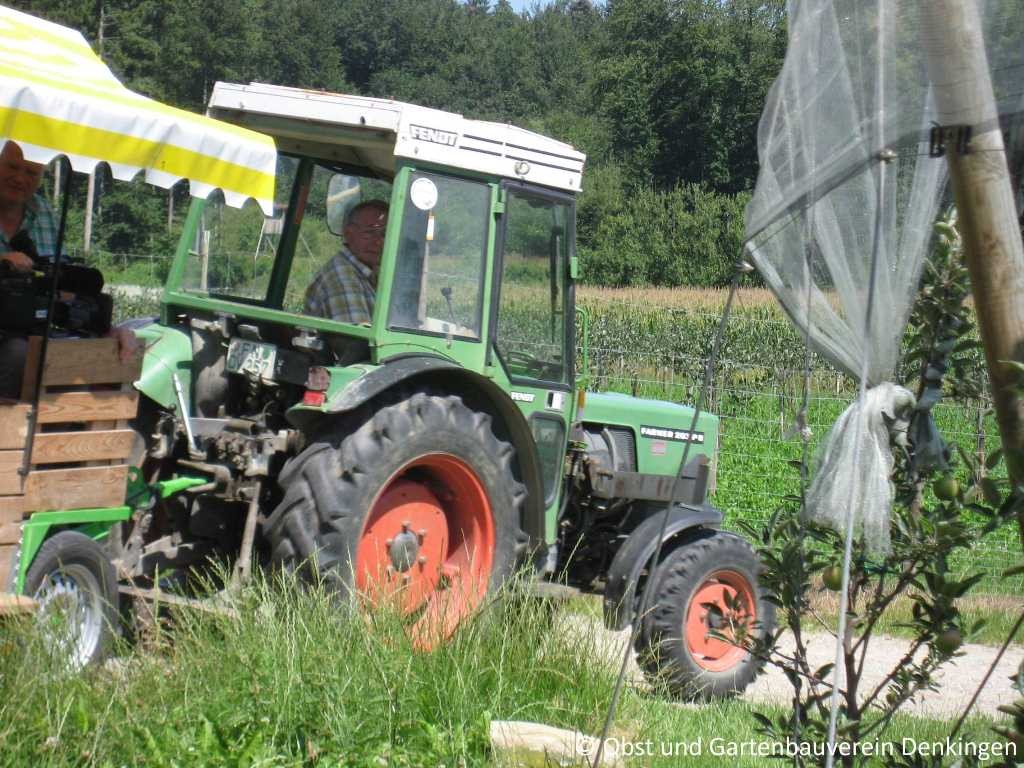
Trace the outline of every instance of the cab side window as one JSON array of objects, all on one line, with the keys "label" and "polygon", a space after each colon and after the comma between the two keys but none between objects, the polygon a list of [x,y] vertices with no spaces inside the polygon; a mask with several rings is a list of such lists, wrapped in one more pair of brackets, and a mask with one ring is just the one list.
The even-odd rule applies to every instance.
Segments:
[{"label": "cab side window", "polygon": [[572,207],[565,203],[510,189],[506,204],[500,297],[496,346],[499,354],[511,377],[555,383],[566,383],[568,374],[566,363],[566,267],[572,235]]}]

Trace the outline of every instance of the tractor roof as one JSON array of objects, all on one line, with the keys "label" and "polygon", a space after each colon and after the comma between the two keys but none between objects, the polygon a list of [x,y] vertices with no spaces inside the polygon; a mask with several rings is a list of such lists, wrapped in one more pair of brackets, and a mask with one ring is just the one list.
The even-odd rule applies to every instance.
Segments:
[{"label": "tractor roof", "polygon": [[214,88],[207,114],[273,136],[281,152],[305,155],[369,170],[388,177],[394,176],[396,156],[530,182],[566,191],[579,192],[585,155],[567,144],[511,125],[467,119],[460,115],[396,101],[254,83],[247,85],[218,82]]}]

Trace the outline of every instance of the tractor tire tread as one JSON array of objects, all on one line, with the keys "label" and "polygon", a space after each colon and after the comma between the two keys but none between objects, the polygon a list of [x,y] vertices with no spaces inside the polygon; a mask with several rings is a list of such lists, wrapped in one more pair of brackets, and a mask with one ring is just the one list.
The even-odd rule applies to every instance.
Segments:
[{"label": "tractor tire tread", "polygon": [[506,547],[507,553],[497,553],[491,587],[502,584],[527,551],[528,538],[519,525],[527,489],[512,475],[513,448],[493,434],[490,415],[470,410],[458,396],[419,391],[403,396],[391,396],[365,410],[361,421],[344,423],[317,436],[302,452],[287,463],[278,478],[285,495],[264,523],[264,532],[270,543],[272,562],[287,570],[297,570],[307,578],[317,574],[331,585],[348,591],[352,580],[352,558],[368,509],[361,508],[380,488],[380,467],[386,466],[392,454],[400,451],[410,436],[434,436],[437,450],[452,441],[461,442],[463,454],[470,445],[484,462],[492,462],[500,498],[492,499],[499,548]]}]

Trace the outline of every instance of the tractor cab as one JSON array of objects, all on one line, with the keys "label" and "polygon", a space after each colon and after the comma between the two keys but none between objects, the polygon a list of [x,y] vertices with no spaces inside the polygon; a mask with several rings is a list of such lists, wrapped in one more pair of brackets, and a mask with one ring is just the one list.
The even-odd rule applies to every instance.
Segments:
[{"label": "tractor cab", "polygon": [[[193,357],[181,381],[198,417],[268,414],[275,429],[301,426],[339,406],[346,390],[371,367],[402,360],[444,361],[503,390],[529,422],[529,443],[545,454],[530,464],[545,490],[533,517],[554,504],[574,406],[574,204],[585,157],[568,145],[514,126],[466,119],[460,115],[393,101],[272,86],[217,83],[208,107],[210,116],[273,136],[279,151],[275,208],[269,218],[254,204],[238,210],[213,199],[194,204],[166,288],[162,343],[169,347],[168,326],[188,335]],[[382,201],[390,210],[373,234],[346,229],[352,210],[367,201]],[[311,285],[339,266],[344,275],[326,278],[345,313],[331,317],[330,307],[311,299]],[[378,263],[360,266],[346,235],[353,238],[381,236]],[[155,385],[147,393],[173,406],[173,392]]]},{"label": "tractor cab", "polygon": [[[400,355],[427,353],[458,361],[462,367],[498,380],[521,379],[568,391],[572,375],[572,299],[569,281],[574,270],[574,196],[579,191],[584,155],[565,144],[513,126],[470,120],[454,114],[392,101],[255,84],[246,86],[218,83],[210,100],[209,115],[273,136],[280,154],[275,212],[268,218],[254,205],[237,211],[212,201],[195,205],[167,287],[168,306],[216,308],[303,330],[307,348],[319,346],[308,339],[323,340],[325,363],[377,363]],[[372,295],[349,313],[310,300],[309,286],[343,249],[355,251],[344,232],[351,210],[366,201],[381,201],[389,206],[378,263],[346,272],[345,289]],[[257,358],[238,352],[238,365],[253,367]]]}]

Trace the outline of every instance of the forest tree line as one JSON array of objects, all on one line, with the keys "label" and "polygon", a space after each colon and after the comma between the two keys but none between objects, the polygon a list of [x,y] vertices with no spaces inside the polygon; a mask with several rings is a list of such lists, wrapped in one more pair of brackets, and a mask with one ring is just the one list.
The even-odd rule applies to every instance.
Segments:
[{"label": "forest tree line", "polygon": [[[201,113],[215,81],[262,82],[398,99],[489,120],[508,121],[570,143],[588,155],[578,207],[578,243],[586,281],[608,285],[724,285],[728,280],[742,241],[742,214],[757,173],[756,132],[763,101],[782,63],[786,45],[784,0],[560,0],[518,14],[505,0],[36,0],[15,2],[16,8],[79,29],[126,86],[165,102]],[[167,194],[123,184],[107,184],[99,203],[94,244],[110,252],[170,254],[175,230],[167,231]]]}]

